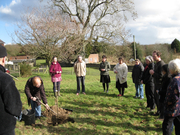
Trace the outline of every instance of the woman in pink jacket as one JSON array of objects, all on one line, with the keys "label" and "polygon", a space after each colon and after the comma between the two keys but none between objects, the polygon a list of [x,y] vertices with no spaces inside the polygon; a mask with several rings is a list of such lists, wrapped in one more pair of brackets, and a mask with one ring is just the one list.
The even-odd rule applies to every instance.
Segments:
[{"label": "woman in pink jacket", "polygon": [[54,56],[53,58],[53,62],[52,62],[50,67],[49,70],[51,76],[51,80],[53,83],[53,88],[55,98],[56,96],[56,89],[58,93],[57,93],[59,97],[60,95],[60,83],[62,80],[61,76],[62,70],[61,66],[57,61],[57,57]]}]

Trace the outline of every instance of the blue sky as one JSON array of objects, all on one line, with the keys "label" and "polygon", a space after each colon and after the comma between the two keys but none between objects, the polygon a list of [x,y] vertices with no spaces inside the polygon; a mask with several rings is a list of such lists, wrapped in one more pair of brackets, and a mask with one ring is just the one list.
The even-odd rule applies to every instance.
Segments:
[{"label": "blue sky", "polygon": [[[13,27],[8,21],[3,19],[4,17],[4,15],[2,13],[2,7],[4,7],[8,6],[11,2],[11,0],[0,0],[0,10],[1,8],[0,13],[0,28],[1,34],[0,35],[0,39],[7,43],[11,43],[11,38],[9,37],[10,33],[12,33],[14,28]],[[9,32],[9,36],[8,34]]]},{"label": "blue sky", "polygon": [[44,5],[46,0],[43,1],[45,2],[41,2],[38,0],[0,0],[0,29],[1,33],[0,35],[0,39],[5,42],[5,44],[13,43],[12,38],[12,37],[15,38],[14,31],[16,29],[16,25],[15,25],[19,20],[20,22],[20,17],[22,13],[26,12],[27,8],[38,7],[41,5],[42,6]]},{"label": "blue sky", "polygon": [[[130,30],[132,35],[134,35],[135,35],[136,41],[137,42],[141,44],[167,43],[170,43],[176,38],[180,40],[180,1],[178,0],[134,0],[136,10],[138,14],[138,18],[134,22],[131,18],[127,24],[125,24],[126,28]],[[46,4],[45,0],[41,3],[39,3],[39,0],[0,0],[0,32],[1,30],[0,39],[2,40],[7,44],[8,44],[13,42],[11,37],[12,35],[14,37],[13,33],[15,28],[15,24],[19,19],[20,21],[20,14],[22,13],[27,9],[24,7],[33,7]],[[133,36],[131,36],[129,39],[130,42],[133,41]]]}]

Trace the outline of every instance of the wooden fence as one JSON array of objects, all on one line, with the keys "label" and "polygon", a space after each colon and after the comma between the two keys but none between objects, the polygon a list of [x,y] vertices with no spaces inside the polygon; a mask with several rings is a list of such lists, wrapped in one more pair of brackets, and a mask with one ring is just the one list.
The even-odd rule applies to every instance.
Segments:
[{"label": "wooden fence", "polygon": [[11,75],[15,76],[16,77],[20,77],[20,65],[16,64],[12,64],[14,65],[5,65],[5,68],[9,70]]}]

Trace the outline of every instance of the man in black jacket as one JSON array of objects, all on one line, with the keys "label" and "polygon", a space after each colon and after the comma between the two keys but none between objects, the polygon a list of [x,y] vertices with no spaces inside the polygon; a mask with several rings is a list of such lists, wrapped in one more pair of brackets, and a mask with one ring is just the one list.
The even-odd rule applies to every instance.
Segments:
[{"label": "man in black jacket", "polygon": [[159,91],[161,89],[162,85],[162,75],[163,77],[161,70],[163,65],[165,64],[163,60],[161,60],[161,55],[160,57],[161,53],[158,51],[154,51],[153,54],[153,58],[155,62],[156,60],[156,63],[154,67],[154,70],[151,70],[149,71],[151,75],[153,75],[155,87],[155,90],[154,95],[155,101],[157,108],[157,113],[154,115],[158,116],[160,114],[159,101],[159,94],[155,91]]},{"label": "man in black jacket", "polygon": [[15,83],[11,77],[7,74],[5,73],[6,71],[5,67],[4,69],[5,63],[5,59],[7,55],[6,50],[6,48],[0,45],[0,125],[0,134],[3,135],[14,135],[15,133],[14,128],[15,130],[16,120],[14,116],[20,116],[21,111],[22,107],[22,103],[20,97],[20,95],[15,85]]}]

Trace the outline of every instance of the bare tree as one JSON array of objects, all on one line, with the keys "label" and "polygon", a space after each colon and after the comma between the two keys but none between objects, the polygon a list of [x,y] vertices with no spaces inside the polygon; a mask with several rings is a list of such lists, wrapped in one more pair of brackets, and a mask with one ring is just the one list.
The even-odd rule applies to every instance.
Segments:
[{"label": "bare tree", "polygon": [[80,24],[82,28],[82,31],[87,31],[85,32],[86,34],[85,39],[90,41],[87,42],[91,42],[92,40],[99,41],[97,40],[102,40],[110,42],[119,43],[121,39],[125,39],[127,35],[127,32],[124,27],[123,22],[128,20],[127,18],[130,16],[134,18],[138,15],[136,13],[134,10],[134,3],[130,0],[52,0],[54,4],[54,6],[58,7],[62,12],[68,14],[71,20],[72,21],[77,23],[75,24]]},{"label": "bare tree", "polygon": [[50,64],[50,61],[53,56],[54,55],[59,56],[59,55],[63,56],[64,55],[60,48],[64,41],[65,42],[70,37],[79,33],[78,27],[72,22],[70,22],[69,17],[65,16],[62,16],[61,13],[53,9],[42,10],[40,9],[34,9],[29,13],[27,15],[27,13],[22,16],[22,22],[21,22],[17,24],[18,28],[15,32],[16,35],[18,39],[18,43],[21,43],[22,45],[26,45],[26,52],[29,52],[27,53],[33,55],[36,57],[43,57],[45,58],[47,63]]}]

